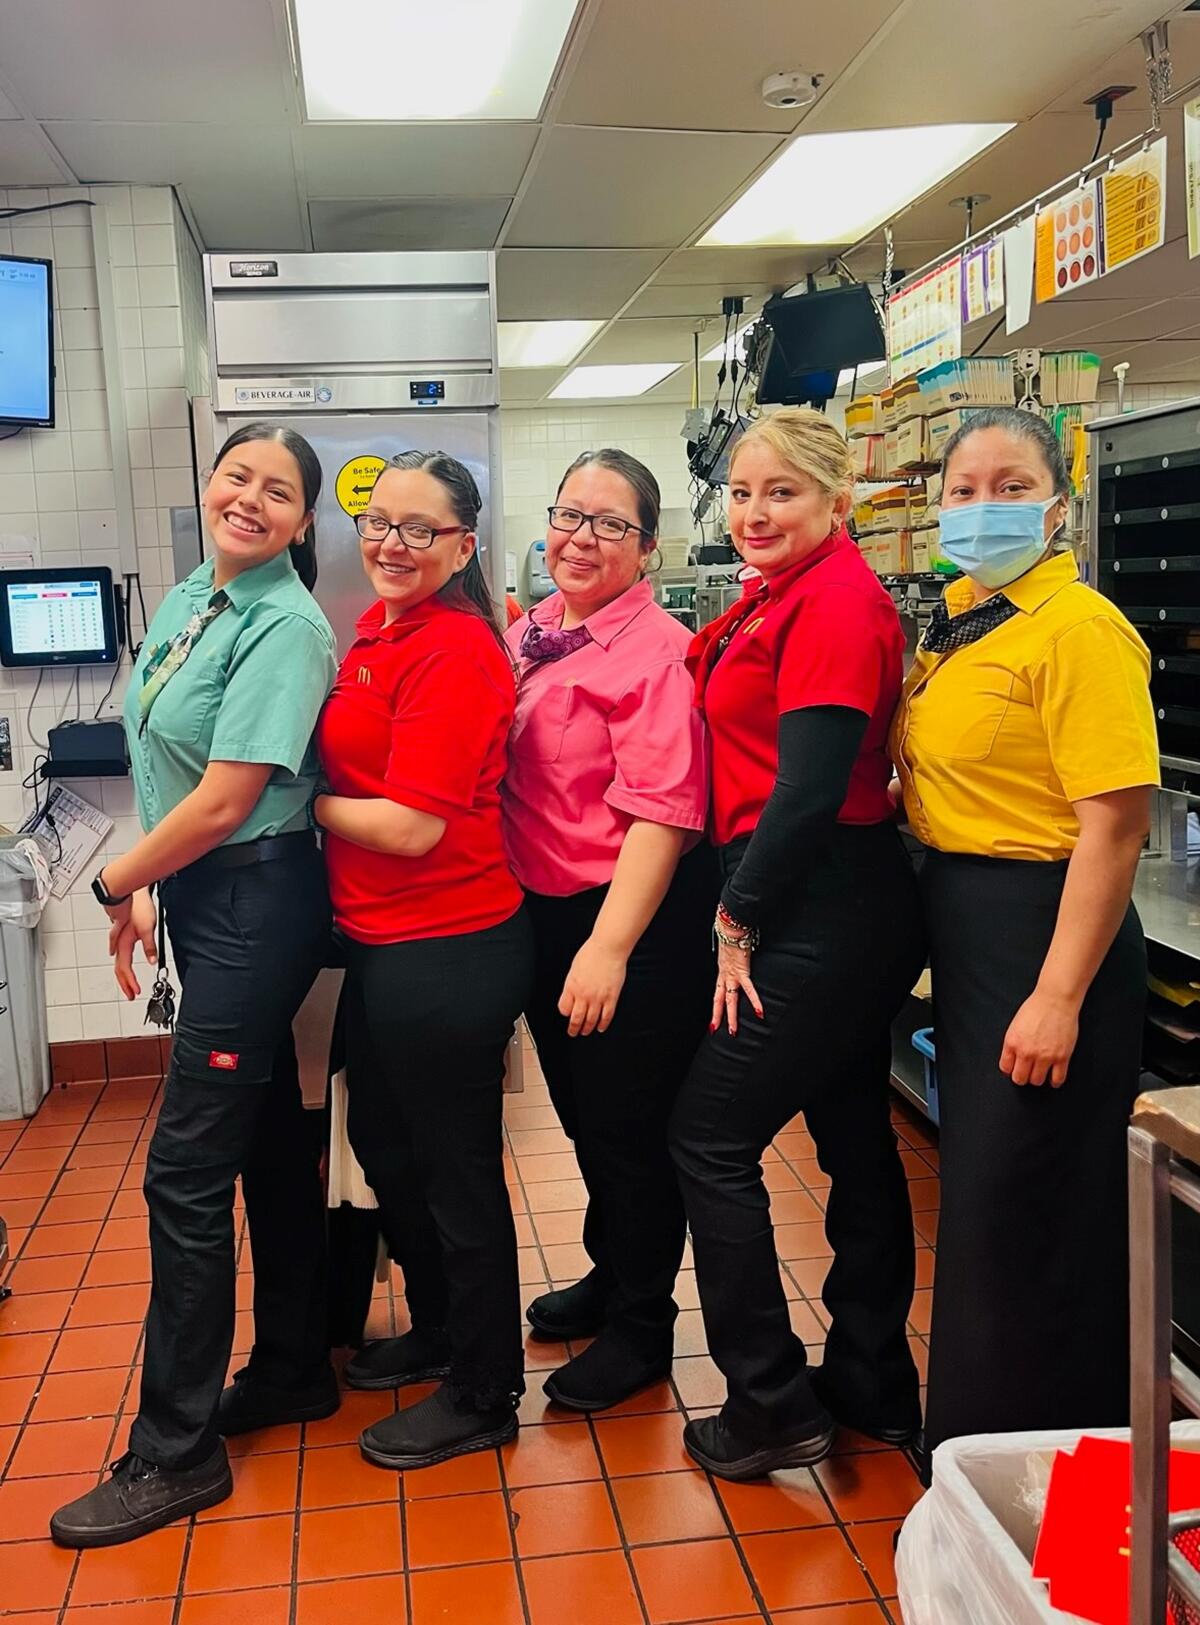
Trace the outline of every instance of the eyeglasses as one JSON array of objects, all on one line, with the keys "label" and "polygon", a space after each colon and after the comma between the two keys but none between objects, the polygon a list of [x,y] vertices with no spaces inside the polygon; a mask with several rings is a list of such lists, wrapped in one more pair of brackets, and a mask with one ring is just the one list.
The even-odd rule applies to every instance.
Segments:
[{"label": "eyeglasses", "polygon": [[410,548],[426,549],[432,546],[435,540],[443,535],[469,532],[469,527],[460,525],[451,527],[436,528],[414,521],[391,523],[379,514],[362,513],[355,516],[354,523],[360,539],[383,543],[394,529],[403,543]]},{"label": "eyeglasses", "polygon": [[588,514],[568,507],[552,506],[547,509],[550,527],[565,534],[575,534],[585,522],[590,524],[593,535],[599,539],[614,541],[623,541],[631,530],[642,535],[651,534],[642,528],[613,515]]}]

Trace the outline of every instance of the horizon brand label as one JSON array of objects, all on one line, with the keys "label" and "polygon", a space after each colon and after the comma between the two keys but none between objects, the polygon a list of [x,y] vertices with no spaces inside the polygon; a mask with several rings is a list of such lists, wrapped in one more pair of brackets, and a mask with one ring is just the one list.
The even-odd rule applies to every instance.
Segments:
[{"label": "horizon brand label", "polygon": [[277,278],[279,274],[277,260],[231,260],[229,264],[229,276],[239,278],[261,278],[268,277]]},{"label": "horizon brand label", "polygon": [[214,1051],[210,1053],[209,1064],[210,1068],[228,1071],[233,1071],[237,1069],[239,1062],[239,1054],[231,1052]]}]

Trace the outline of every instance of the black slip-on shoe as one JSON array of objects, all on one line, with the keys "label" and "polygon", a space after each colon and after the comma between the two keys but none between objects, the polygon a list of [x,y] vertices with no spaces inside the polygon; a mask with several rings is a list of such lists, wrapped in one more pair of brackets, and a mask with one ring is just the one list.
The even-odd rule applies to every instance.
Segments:
[{"label": "black slip-on shoe", "polygon": [[218,1405],[216,1428],[224,1437],[231,1437],[277,1425],[320,1420],[335,1413],[340,1408],[341,1398],[335,1375],[331,1368],[321,1381],[301,1389],[280,1388],[263,1382],[247,1368],[235,1373],[232,1383],[223,1390]]},{"label": "black slip-on shoe", "polygon": [[816,1396],[840,1426],[887,1445],[902,1448],[908,1445],[918,1437],[921,1427],[919,1407],[910,1418],[861,1414],[853,1405],[846,1403],[824,1376],[822,1367],[810,1367],[808,1371],[809,1382]]},{"label": "black slip-on shoe", "polygon": [[608,1292],[594,1268],[589,1274],[569,1287],[548,1292],[533,1300],[526,1311],[526,1317],[537,1338],[558,1342],[597,1335],[604,1326],[607,1306]]},{"label": "black slip-on shoe", "polygon": [[422,1382],[443,1379],[449,1372],[449,1347],[443,1333],[413,1330],[399,1337],[369,1341],[344,1367],[343,1376],[348,1387],[360,1390],[385,1390]]},{"label": "black slip-on shoe", "polygon": [[543,1384],[546,1396],[556,1404],[575,1411],[589,1413],[609,1409],[669,1376],[672,1365],[671,1350],[650,1359],[637,1352],[610,1330],[604,1331],[582,1352],[550,1375]]},{"label": "black slip-on shoe", "polygon": [[435,1465],[458,1456],[495,1448],[517,1437],[518,1421],[511,1405],[478,1412],[457,1407],[444,1386],[421,1401],[371,1425],[359,1436],[360,1450],[365,1459],[382,1467],[404,1471]]},{"label": "black slip-on shoe", "polygon": [[737,1482],[763,1477],[775,1471],[815,1465],[830,1453],[837,1427],[831,1422],[792,1438],[777,1439],[766,1445],[756,1445],[738,1438],[718,1415],[691,1420],[684,1429],[684,1446],[690,1456],[707,1471],[720,1478]]},{"label": "black slip-on shoe", "polygon": [[156,1467],[130,1451],[112,1465],[109,1478],[83,1496],[60,1508],[50,1519],[50,1534],[57,1545],[79,1550],[124,1544],[221,1502],[232,1493],[233,1480],[223,1442],[206,1461],[193,1468],[175,1470]]}]

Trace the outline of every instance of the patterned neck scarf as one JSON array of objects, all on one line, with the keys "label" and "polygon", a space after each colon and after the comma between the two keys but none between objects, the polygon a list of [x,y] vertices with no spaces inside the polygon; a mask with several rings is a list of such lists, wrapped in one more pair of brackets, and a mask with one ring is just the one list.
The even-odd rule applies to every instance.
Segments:
[{"label": "patterned neck scarf", "polygon": [[1000,594],[996,594],[952,618],[943,599],[934,605],[922,642],[922,648],[929,652],[940,653],[972,644],[987,635],[1019,612],[1017,606]]},{"label": "patterned neck scarf", "polygon": [[194,613],[181,631],[149,652],[143,674],[143,685],[138,696],[140,722],[139,731],[144,731],[151,708],[165,686],[187,660],[195,644],[207,626],[219,615],[231,606],[232,601],[222,588],[211,596],[206,609]]},{"label": "patterned neck scarf", "polygon": [[532,618],[521,640],[519,653],[522,659],[534,665],[562,659],[593,641],[585,624],[569,630],[540,627]]}]

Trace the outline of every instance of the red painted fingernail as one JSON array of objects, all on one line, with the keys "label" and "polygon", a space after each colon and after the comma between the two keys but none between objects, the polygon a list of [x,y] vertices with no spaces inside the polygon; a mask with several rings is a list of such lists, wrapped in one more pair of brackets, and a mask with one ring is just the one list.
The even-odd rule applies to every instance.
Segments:
[{"label": "red painted fingernail", "polygon": [[718,1023],[714,1020],[710,1025],[710,1032],[716,1032],[718,1027]]}]

